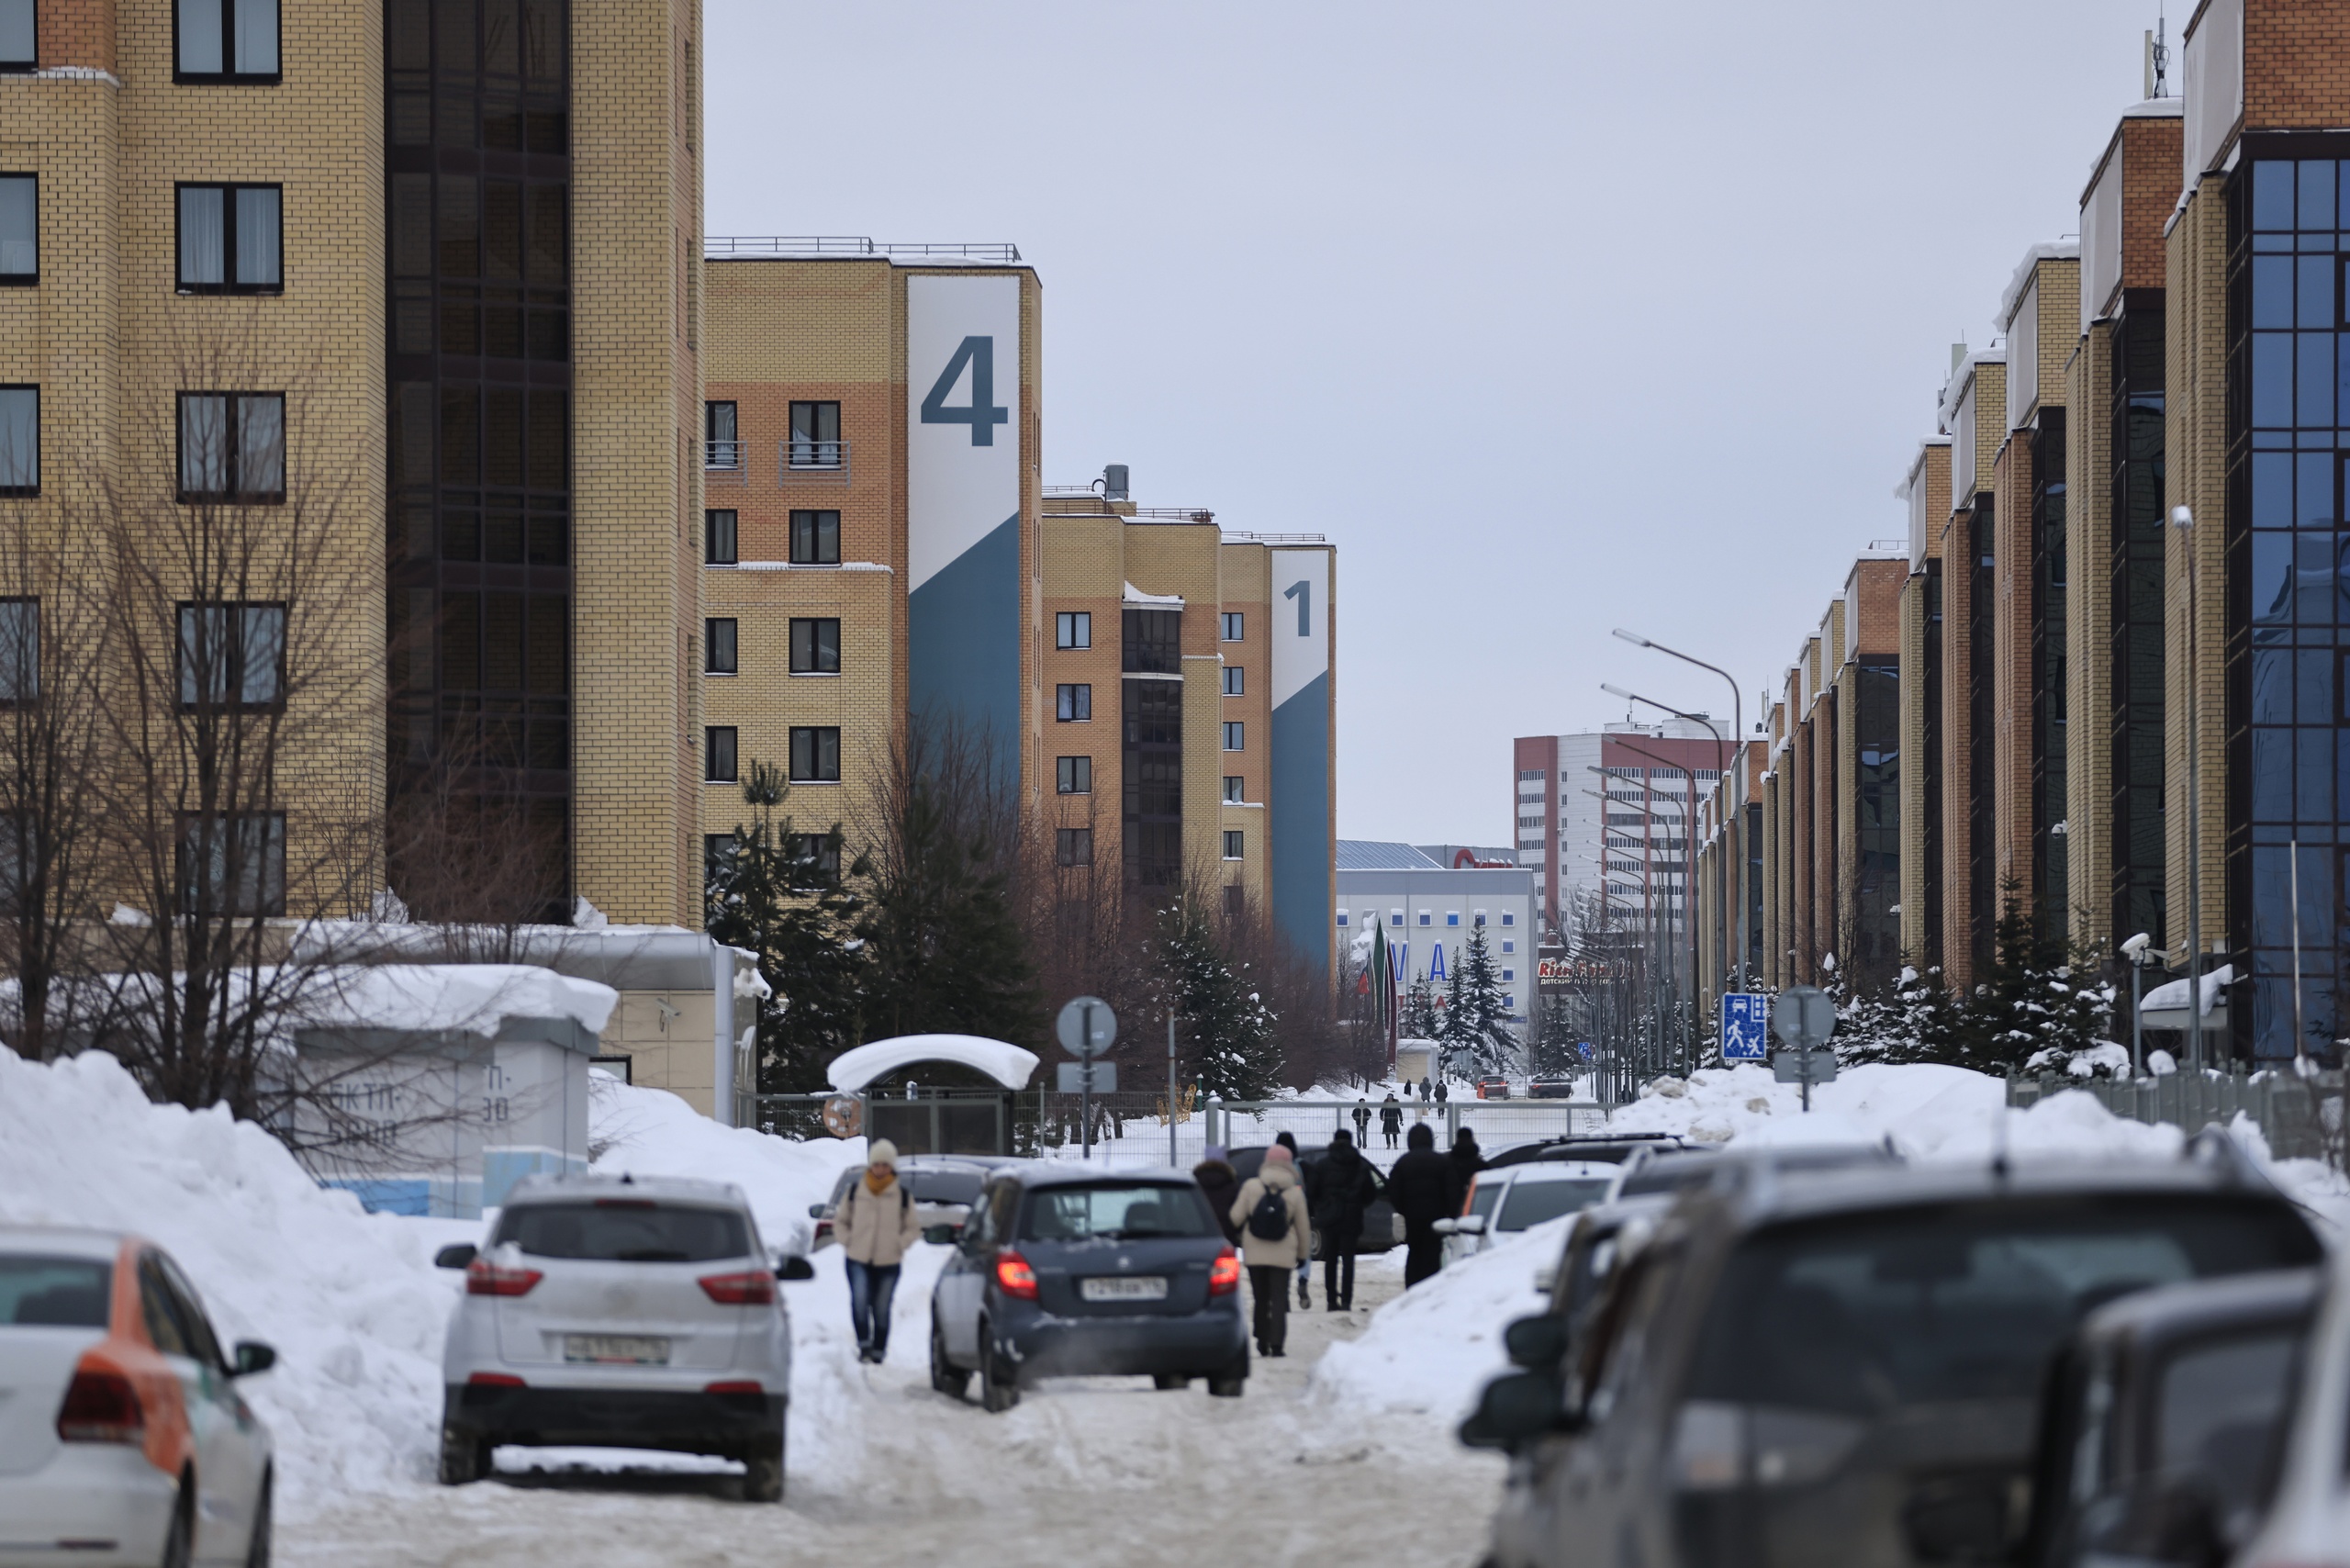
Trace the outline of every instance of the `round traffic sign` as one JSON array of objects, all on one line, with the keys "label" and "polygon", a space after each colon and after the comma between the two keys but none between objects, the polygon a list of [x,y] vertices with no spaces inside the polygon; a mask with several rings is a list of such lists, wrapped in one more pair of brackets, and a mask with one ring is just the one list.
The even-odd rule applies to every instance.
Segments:
[{"label": "round traffic sign", "polygon": [[1081,996],[1067,1002],[1058,1015],[1056,1027],[1058,1042],[1071,1054],[1083,1059],[1105,1054],[1116,1037],[1117,1026],[1114,1015],[1107,1003],[1096,997]]}]

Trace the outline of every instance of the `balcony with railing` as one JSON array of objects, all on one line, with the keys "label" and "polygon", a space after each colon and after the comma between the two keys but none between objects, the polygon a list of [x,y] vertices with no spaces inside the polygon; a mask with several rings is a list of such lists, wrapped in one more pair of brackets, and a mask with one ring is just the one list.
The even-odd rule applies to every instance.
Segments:
[{"label": "balcony with railing", "polygon": [[875,258],[918,264],[925,261],[1017,264],[1022,259],[1016,244],[1006,242],[880,242],[864,236],[704,237],[706,259],[740,259]]},{"label": "balcony with railing", "polygon": [[747,484],[747,443],[740,440],[727,439],[704,442],[705,486],[741,487]]},{"label": "balcony with railing", "polygon": [[851,476],[851,443],[845,440],[795,436],[778,442],[778,482],[786,486],[813,484],[847,485]]}]

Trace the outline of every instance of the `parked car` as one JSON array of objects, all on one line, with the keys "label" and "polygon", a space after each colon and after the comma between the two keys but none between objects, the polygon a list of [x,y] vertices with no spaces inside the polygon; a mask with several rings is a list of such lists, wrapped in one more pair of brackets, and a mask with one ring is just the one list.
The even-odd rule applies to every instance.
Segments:
[{"label": "parked car", "polygon": [[1620,1163],[1644,1148],[1670,1150],[1686,1147],[1685,1140],[1677,1135],[1659,1133],[1569,1135],[1509,1146],[1487,1156],[1487,1169],[1546,1159],[1589,1160]]},{"label": "parked car", "polygon": [[[1353,1249],[1356,1256],[1385,1252],[1403,1242],[1403,1226],[1383,1192],[1365,1210],[1362,1232]],[[1259,1172],[1267,1146],[1247,1146],[1228,1151],[1227,1161],[1233,1165],[1237,1180],[1243,1183]],[[1315,1176],[1327,1151],[1327,1144],[1302,1145],[1297,1157],[1300,1171],[1307,1182],[1309,1193],[1315,1190]],[[1322,1256],[1322,1238],[1318,1228],[1315,1233],[1313,1257],[1317,1260]]]},{"label": "parked car", "polygon": [[1572,1078],[1559,1077],[1536,1077],[1529,1080],[1527,1096],[1531,1099],[1573,1099],[1577,1081]]},{"label": "parked car", "polygon": [[2350,1250],[2336,1250],[2298,1372],[2298,1396],[2286,1425],[2277,1462],[2273,1501],[2237,1561],[2246,1568],[2350,1568]]},{"label": "parked car", "polygon": [[733,1185],[673,1177],[527,1177],[511,1191],[486,1250],[465,1243],[441,1249],[438,1265],[464,1271],[465,1292],[446,1332],[440,1480],[462,1484],[487,1474],[497,1445],[596,1445],[705,1453],[743,1462],[746,1500],[776,1501],[781,1498],[791,1350],[787,1313],[776,1282],[813,1277],[806,1258],[769,1259],[743,1191]]},{"label": "parked car", "polygon": [[1617,1167],[1601,1162],[1542,1161],[1480,1171],[1472,1181],[1460,1216],[1436,1221],[1435,1229],[1443,1238],[1444,1262],[1449,1265],[1485,1249],[1499,1236],[1522,1231],[1605,1200],[1617,1180]]},{"label": "parked car", "polygon": [[1511,1085],[1506,1076],[1496,1074],[1487,1074],[1478,1078],[1475,1084],[1475,1096],[1481,1100],[1508,1100],[1511,1096]]},{"label": "parked car", "polygon": [[2320,1298],[2320,1271],[2308,1269],[2177,1284],[2125,1297],[2093,1313],[2060,1351],[2042,1409],[2031,1536],[2020,1560],[2031,1568],[2087,1568],[2118,1562],[2217,1568],[2248,1540],[2270,1501],[2304,1343]]},{"label": "parked car", "polygon": [[960,1399],[976,1373],[983,1408],[1001,1413],[1017,1403],[1024,1386],[1045,1375],[1150,1375],[1160,1389],[1176,1389],[1201,1376],[1217,1397],[1241,1396],[1248,1372],[1248,1324],[1241,1305],[1242,1265],[1189,1172],[1149,1170],[1108,1174],[1091,1168],[1058,1169],[1041,1164],[1004,1168],[993,1172],[965,1226],[936,1226],[925,1236],[955,1246],[932,1292],[931,1380],[934,1389]]},{"label": "parked car", "polygon": [[1726,1179],[1740,1180],[1765,1167],[1777,1173],[1840,1169],[1854,1166],[1891,1166],[1902,1163],[1901,1155],[1888,1143],[1801,1146],[1759,1146],[1726,1148],[1718,1145],[1695,1144],[1673,1149],[1653,1147],[1635,1151],[1624,1160],[1611,1200],[1672,1194]]},{"label": "parked car", "polygon": [[275,1363],[269,1346],[245,1340],[226,1352],[187,1276],[162,1249],[136,1236],[83,1229],[0,1226],[0,1562],[184,1566],[199,1559],[265,1568],[271,1556],[274,1458],[271,1434],[242,1398],[239,1383]]},{"label": "parked car", "polygon": [[1461,1437],[1514,1455],[1487,1561],[1497,1568],[1641,1561],[1656,1567],[2006,1562],[2022,1540],[2040,1391],[2049,1355],[2089,1310],[2154,1285],[2315,1264],[2322,1249],[2303,1216],[2220,1137],[2205,1135],[2177,1162],[2124,1166],[1850,1167],[1711,1183],[1681,1194],[1644,1244],[1613,1270],[1583,1336],[1549,1313],[1511,1325],[1505,1344],[1522,1371],[1490,1383]]},{"label": "parked car", "polygon": [[[921,1224],[926,1227],[937,1225],[961,1225],[990,1171],[1007,1161],[986,1157],[916,1155],[901,1157],[896,1169],[915,1205]],[[809,1215],[815,1223],[811,1251],[834,1244],[833,1221],[849,1189],[862,1177],[864,1167],[856,1165],[842,1171],[828,1201],[809,1206]]]}]

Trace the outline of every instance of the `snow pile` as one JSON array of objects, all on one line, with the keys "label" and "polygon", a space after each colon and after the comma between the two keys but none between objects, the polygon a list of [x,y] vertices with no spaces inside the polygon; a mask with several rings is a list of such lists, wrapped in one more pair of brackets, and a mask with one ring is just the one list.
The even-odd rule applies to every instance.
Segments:
[{"label": "snow pile", "polygon": [[319,1188],[281,1144],[254,1124],[234,1122],[224,1108],[197,1112],[152,1104],[114,1058],[95,1052],[41,1066],[0,1047],[0,1221],[132,1230],[162,1245],[189,1274],[224,1340],[262,1339],[278,1350],[280,1368],[241,1384],[275,1437],[281,1502],[293,1513],[342,1493],[430,1478],[437,1442],[443,1326],[456,1294],[456,1276],[433,1270],[431,1256],[443,1241],[468,1238],[478,1226],[366,1215],[351,1193]]},{"label": "snow pile", "polygon": [[330,1026],[494,1033],[499,1020],[509,1017],[569,1017],[591,1034],[600,1034],[618,1001],[618,991],[599,982],[566,977],[538,966],[516,964],[390,964],[376,966],[341,966],[324,972],[297,1008],[306,1023]]}]

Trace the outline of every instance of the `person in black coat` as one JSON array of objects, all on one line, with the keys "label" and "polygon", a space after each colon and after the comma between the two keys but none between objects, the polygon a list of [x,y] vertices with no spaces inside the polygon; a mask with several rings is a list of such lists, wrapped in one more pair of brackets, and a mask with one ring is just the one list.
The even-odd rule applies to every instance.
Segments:
[{"label": "person in black coat", "polygon": [[1331,1311],[1350,1311],[1355,1253],[1362,1235],[1365,1212],[1380,1194],[1381,1185],[1376,1170],[1358,1151],[1349,1134],[1338,1128],[1309,1182],[1309,1193],[1321,1236],[1325,1271],[1326,1307]]},{"label": "person in black coat", "polygon": [[1379,1114],[1385,1147],[1391,1149],[1395,1148],[1403,1129],[1404,1108],[1393,1092],[1389,1092],[1379,1109]]},{"label": "person in black coat", "polygon": [[[1309,1284],[1313,1261],[1310,1257],[1300,1261],[1297,1267],[1296,1280],[1300,1308],[1310,1308]],[[1276,1136],[1273,1142],[1289,1149],[1293,1159],[1299,1158],[1299,1149],[1293,1134],[1287,1130],[1281,1130]],[[1299,1159],[1299,1170],[1302,1182],[1310,1182],[1311,1172]]]},{"label": "person in black coat", "polygon": [[1241,1227],[1231,1220],[1230,1212],[1236,1203],[1241,1183],[1235,1170],[1227,1161],[1225,1148],[1221,1146],[1211,1146],[1204,1150],[1206,1158],[1193,1168],[1192,1172],[1229,1243],[1237,1248],[1241,1238]]},{"label": "person in black coat", "polygon": [[1436,1151],[1433,1129],[1425,1123],[1413,1126],[1407,1135],[1408,1150],[1397,1159],[1387,1176],[1386,1190],[1390,1202],[1405,1222],[1406,1260],[1404,1279],[1407,1288],[1433,1275],[1440,1268],[1441,1238],[1433,1228],[1437,1220],[1457,1215],[1452,1166],[1447,1157]]},{"label": "person in black coat", "polygon": [[1467,1200],[1468,1191],[1474,1176],[1486,1166],[1472,1131],[1464,1126],[1459,1130],[1454,1145],[1447,1157],[1453,1171],[1452,1212],[1458,1214]]}]

